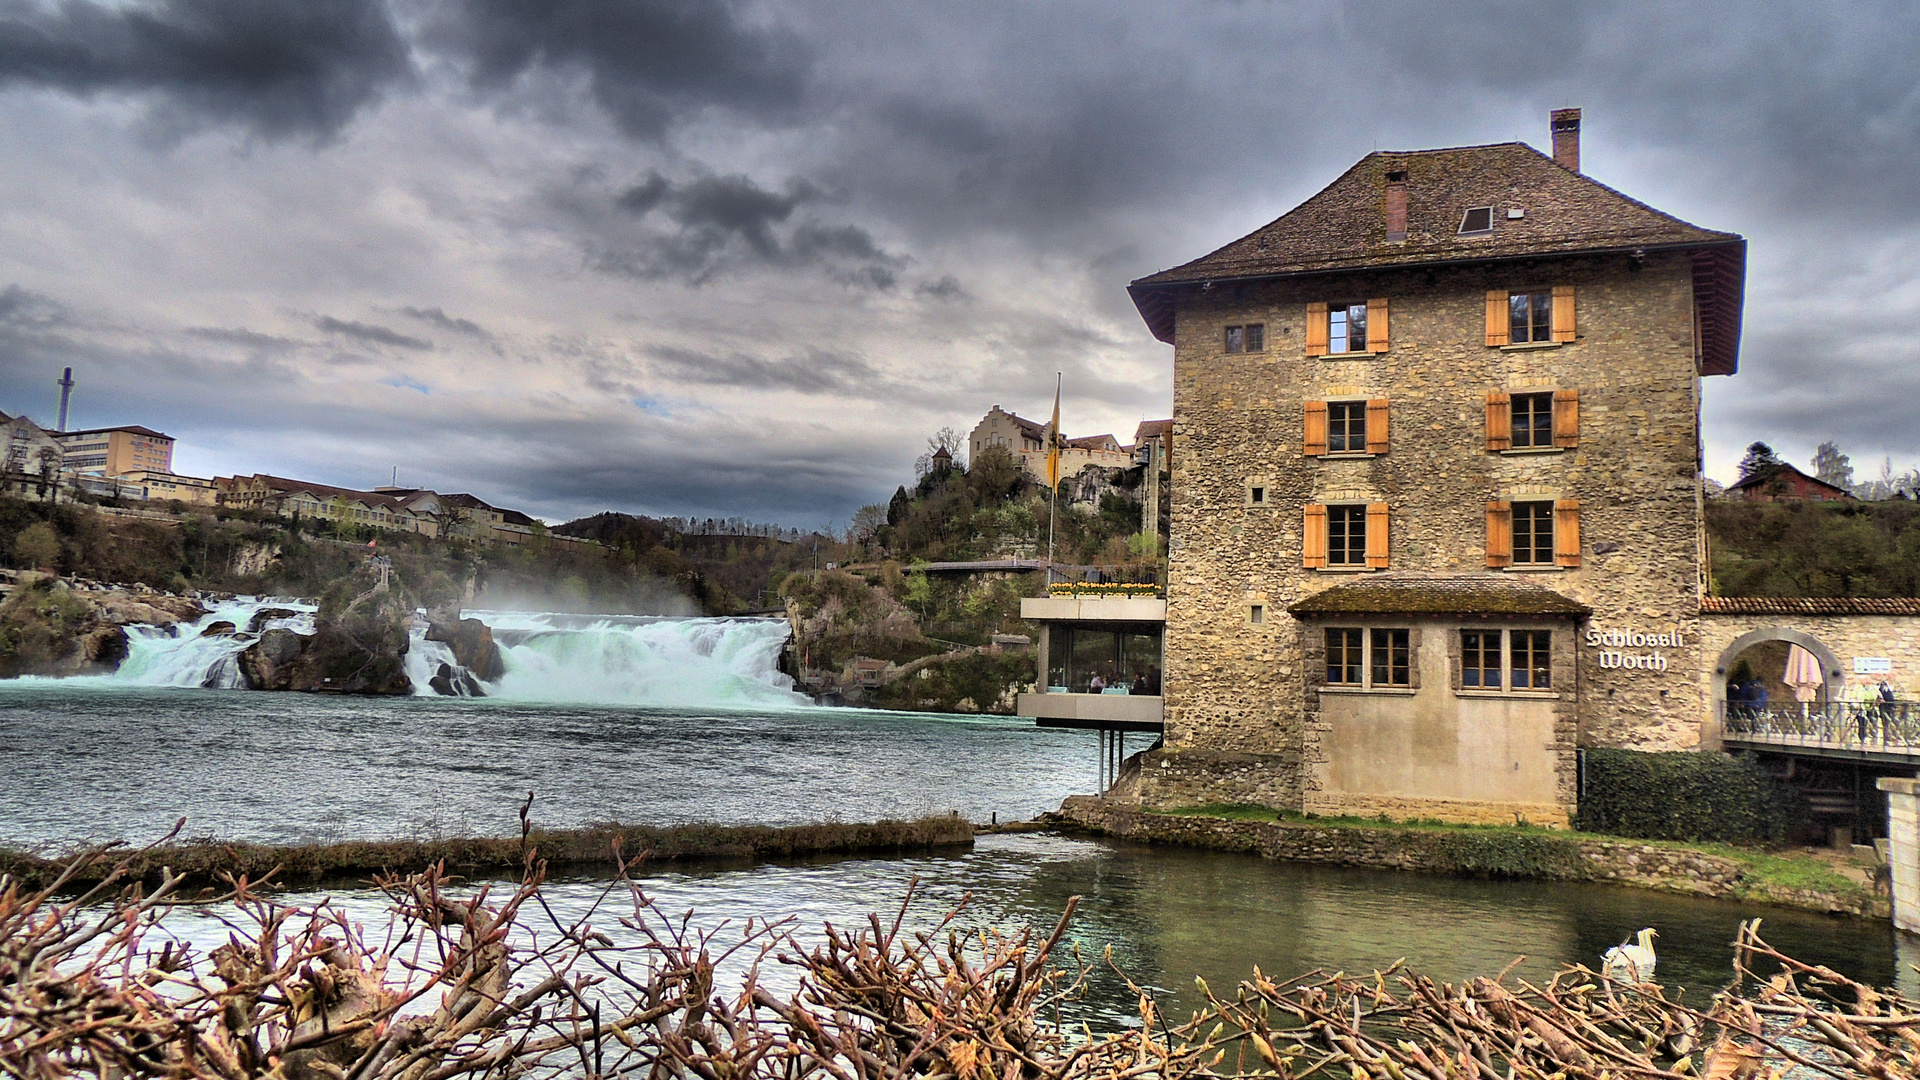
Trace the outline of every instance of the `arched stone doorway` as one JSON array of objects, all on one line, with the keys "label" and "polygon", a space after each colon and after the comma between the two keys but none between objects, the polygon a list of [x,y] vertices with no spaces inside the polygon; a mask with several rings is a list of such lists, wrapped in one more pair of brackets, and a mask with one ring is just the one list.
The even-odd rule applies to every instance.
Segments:
[{"label": "arched stone doorway", "polygon": [[[1835,701],[1840,699],[1845,682],[1845,672],[1833,651],[1813,636],[1802,631],[1783,627],[1762,627],[1739,636],[1722,651],[1716,663],[1711,682],[1711,715],[1716,727],[1724,717],[1727,685],[1735,667],[1745,653],[1779,642],[1778,668],[1784,670],[1785,646],[1797,643],[1819,660],[1824,677],[1822,700]],[[1754,672],[1759,676],[1777,684],[1778,676],[1771,654],[1758,657],[1770,670]],[[1782,700],[1776,696],[1771,700]]]}]

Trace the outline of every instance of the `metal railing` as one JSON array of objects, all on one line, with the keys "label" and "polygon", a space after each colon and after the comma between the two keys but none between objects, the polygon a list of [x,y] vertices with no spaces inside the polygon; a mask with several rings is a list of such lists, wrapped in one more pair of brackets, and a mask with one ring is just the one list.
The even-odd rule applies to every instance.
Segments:
[{"label": "metal railing", "polygon": [[1920,756],[1920,700],[1789,703],[1759,707],[1730,702],[1721,703],[1722,732],[1726,740],[1748,743]]}]

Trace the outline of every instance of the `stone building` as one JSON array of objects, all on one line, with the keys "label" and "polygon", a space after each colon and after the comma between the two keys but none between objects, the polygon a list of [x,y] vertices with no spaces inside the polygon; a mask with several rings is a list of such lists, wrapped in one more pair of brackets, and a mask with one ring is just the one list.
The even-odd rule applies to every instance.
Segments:
[{"label": "stone building", "polygon": [[[1029,475],[1044,486],[1046,482],[1047,439],[1050,425],[1033,421],[1005,411],[996,403],[969,435],[969,460],[975,460],[989,447],[1000,446],[1012,453]],[[1134,464],[1133,447],[1121,445],[1111,433],[1101,435],[1062,439],[1060,455],[1060,476],[1063,481],[1075,477],[1086,468],[1127,469]]]},{"label": "stone building", "polygon": [[1255,801],[1297,810],[1563,824],[1576,801],[1576,746],[1689,748],[1703,740],[1701,627],[1703,543],[1699,415],[1702,378],[1736,371],[1746,241],[1676,219],[1580,173],[1578,110],[1554,113],[1552,157],[1521,143],[1369,155],[1294,211],[1204,257],[1132,283],[1129,291],[1153,335],[1174,346],[1174,408],[1162,748],[1145,757],[1138,790],[1149,803]]}]

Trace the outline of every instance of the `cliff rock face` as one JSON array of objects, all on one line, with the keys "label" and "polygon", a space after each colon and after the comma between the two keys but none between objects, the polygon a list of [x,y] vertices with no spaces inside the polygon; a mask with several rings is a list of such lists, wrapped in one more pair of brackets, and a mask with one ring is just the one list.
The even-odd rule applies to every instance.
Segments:
[{"label": "cliff rock face", "polygon": [[466,618],[432,620],[425,636],[427,640],[446,643],[454,655],[456,661],[476,678],[485,682],[497,681],[505,671],[500,651],[488,626],[478,619]]},{"label": "cliff rock face", "polygon": [[396,579],[384,574],[375,581],[375,572],[364,571],[338,583],[322,597],[316,621],[317,632],[305,641],[302,655],[294,666],[291,689],[304,691],[383,695],[407,695],[414,689],[405,671],[405,656],[408,651],[415,604]]},{"label": "cliff rock face", "polygon": [[0,676],[94,674],[114,671],[129,653],[130,643],[123,626],[131,624],[149,624],[166,627],[199,618],[205,611],[193,599],[123,591],[89,592],[74,590],[50,575],[21,575],[17,586],[0,607]]},{"label": "cliff rock face", "polygon": [[248,687],[257,690],[292,690],[294,667],[304,651],[309,638],[284,628],[267,630],[256,642],[239,654],[239,667]]}]

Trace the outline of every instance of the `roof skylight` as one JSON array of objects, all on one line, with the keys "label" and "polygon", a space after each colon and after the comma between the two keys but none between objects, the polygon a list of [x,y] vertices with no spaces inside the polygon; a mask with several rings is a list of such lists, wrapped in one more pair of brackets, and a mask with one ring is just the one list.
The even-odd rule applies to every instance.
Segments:
[{"label": "roof skylight", "polygon": [[1494,209],[1490,206],[1467,209],[1464,213],[1458,232],[1463,235],[1491,232],[1493,225],[1492,215]]}]

